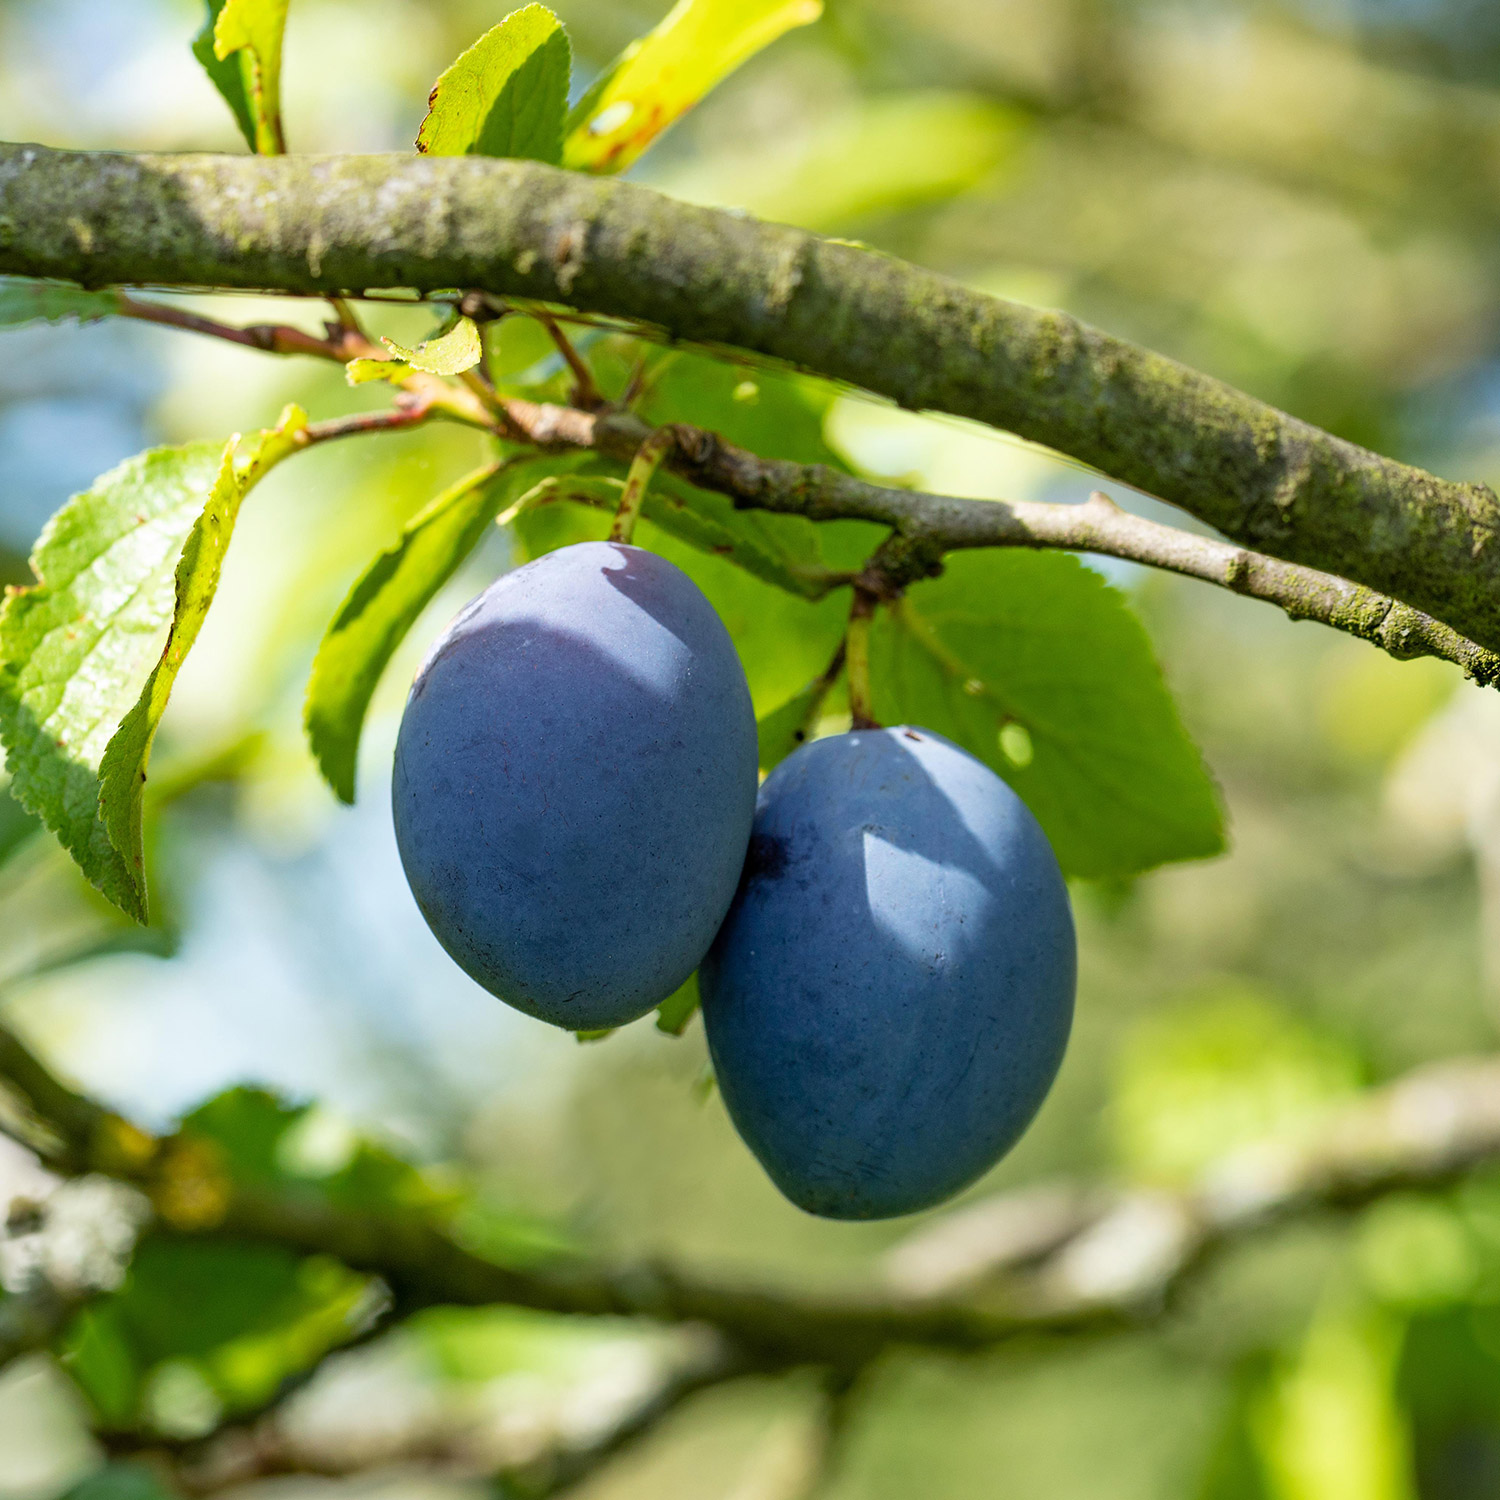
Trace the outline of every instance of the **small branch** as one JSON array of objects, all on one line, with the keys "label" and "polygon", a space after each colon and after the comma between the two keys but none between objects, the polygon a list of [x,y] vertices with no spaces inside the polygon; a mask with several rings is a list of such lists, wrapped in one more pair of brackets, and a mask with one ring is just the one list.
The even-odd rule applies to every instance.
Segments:
[{"label": "small branch", "polygon": [[297,435],[299,446],[311,446],[341,438],[407,430],[425,423],[440,413],[434,405],[419,400],[398,405],[392,409],[351,415],[310,424]]},{"label": "small branch", "polygon": [[676,445],[676,429],[671,426],[664,426],[649,434],[640,446],[631,462],[619,506],[610,533],[610,540],[627,544],[631,542],[649,485],[657,470]]},{"label": "small branch", "polygon": [[555,318],[546,312],[536,311],[531,314],[544,328],[566,363],[574,378],[573,404],[585,410],[597,410],[606,404],[597,386],[592,371]]},{"label": "small branch", "polygon": [[[266,324],[243,327],[228,324],[159,302],[147,301],[122,293],[120,297],[120,316],[196,333],[261,351],[284,355],[308,355],[344,363],[356,357],[384,357],[381,349],[370,342],[359,329],[351,311],[324,338],[287,325]],[[348,310],[348,304],[339,299],[331,299],[335,306]]]},{"label": "small branch", "polygon": [[855,585],[846,636],[846,655],[852,727],[857,730],[881,728],[879,722],[873,717],[869,657],[869,632],[878,601],[875,595],[864,587]]}]

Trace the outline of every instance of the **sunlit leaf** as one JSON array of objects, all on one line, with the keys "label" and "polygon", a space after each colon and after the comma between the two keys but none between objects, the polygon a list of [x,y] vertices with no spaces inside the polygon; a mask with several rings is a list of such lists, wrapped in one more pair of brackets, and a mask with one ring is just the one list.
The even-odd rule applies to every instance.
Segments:
[{"label": "sunlit leaf", "polygon": [[694,1014],[698,1011],[700,1004],[700,995],[696,971],[670,996],[657,1007],[656,1029],[676,1037],[682,1035]]},{"label": "sunlit leaf", "polygon": [[562,163],[569,168],[594,172],[618,172],[629,166],[659,135],[739,65],[791,29],[814,22],[822,12],[821,0],[681,0],[655,29],[628,47],[570,113]]},{"label": "sunlit leaf", "polygon": [[45,528],[30,558],[37,585],[10,591],[0,612],[0,739],[7,753],[12,795],[27,809],[40,815],[95,885],[124,910],[137,914],[140,905],[131,871],[100,818],[98,771],[106,746],[151,671],[173,609],[173,575],[183,544],[223,473],[229,450],[215,441],[155,449],[124,462],[62,508]]},{"label": "sunlit leaf", "polygon": [[354,585],[324,637],[314,662],[305,706],[305,723],[309,741],[322,773],[341,800],[353,803],[359,742],[368,705],[383,670],[421,612],[467,556],[511,494],[508,485],[497,481],[498,468],[492,465],[464,477],[410,520],[397,544],[381,553]]},{"label": "sunlit leaf", "polygon": [[403,360],[361,357],[346,362],[345,371],[347,383],[352,386],[378,381],[385,381],[398,385],[413,373],[412,366]]},{"label": "sunlit leaf", "polygon": [[163,655],[104,751],[99,770],[99,810],[114,849],[124,857],[138,902],[137,914],[144,922],[147,908],[142,813],[151,747],[178,673],[198,635],[218,587],[223,561],[243,500],[260,476],[294,448],[307,419],[299,408],[289,406],[277,428],[259,433],[240,455],[227,448],[211,494],[189,532],[175,572],[173,617]]},{"label": "sunlit leaf", "polygon": [[410,349],[386,337],[381,340],[395,357],[417,371],[443,376],[456,376],[479,364],[483,356],[483,348],[478,326],[468,317],[459,317],[448,330]]},{"label": "sunlit leaf", "polygon": [[53,323],[74,319],[84,323],[95,321],[120,312],[119,293],[113,289],[90,291],[68,283],[0,275],[0,326],[14,325],[41,320]]},{"label": "sunlit leaf", "polygon": [[439,78],[429,98],[429,111],[418,132],[417,150],[434,155],[478,154],[502,157],[529,158],[555,164],[561,160],[571,65],[571,51],[566,33],[553,13],[540,4],[531,4],[509,15],[467,50]]},{"label": "sunlit leaf", "polygon": [[[261,154],[279,154],[285,150],[281,119],[280,84],[283,39],[289,0],[226,0],[216,17],[214,29],[214,56],[223,63],[242,50],[250,57],[246,75],[249,108],[254,122],[254,149]],[[232,108],[235,101],[226,93]]]},{"label": "sunlit leaf", "polygon": [[821,675],[777,708],[762,716],[757,723],[758,757],[761,770],[768,772],[807,741],[814,717],[827,694],[827,684]]},{"label": "sunlit leaf", "polygon": [[256,149],[256,122],[251,106],[246,74],[252,64],[249,54],[244,52],[222,59],[215,53],[215,30],[219,15],[225,4],[225,0],[205,0],[207,15],[203,26],[193,41],[193,53],[229,106],[244,139],[252,151]]},{"label": "sunlit leaf", "polygon": [[1221,851],[1224,839],[1219,798],[1199,752],[1183,728],[1143,628],[1120,593],[1075,558],[1060,554],[1008,551],[951,555],[942,578],[914,586],[894,610],[880,610],[870,636],[873,704],[877,720],[925,726],[958,742],[1009,781],[1039,819],[1067,874],[1095,877],[1134,874],[1167,861],[1207,857]]}]

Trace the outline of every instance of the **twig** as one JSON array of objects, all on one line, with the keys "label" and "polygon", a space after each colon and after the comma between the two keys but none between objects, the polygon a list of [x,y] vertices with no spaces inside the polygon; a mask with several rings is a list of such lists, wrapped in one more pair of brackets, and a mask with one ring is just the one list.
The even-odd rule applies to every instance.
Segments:
[{"label": "twig", "polygon": [[853,590],[846,640],[846,658],[852,727],[857,730],[877,729],[881,726],[873,716],[871,692],[869,655],[869,633],[878,602],[876,595],[857,584]]},{"label": "twig", "polygon": [[547,312],[537,311],[531,314],[544,328],[566,363],[574,378],[573,404],[585,410],[597,410],[606,403],[597,386],[591,369],[553,316]]},{"label": "twig", "polygon": [[665,425],[648,434],[631,461],[620,502],[610,533],[610,541],[631,543],[648,487],[657,470],[676,445],[676,429]]}]

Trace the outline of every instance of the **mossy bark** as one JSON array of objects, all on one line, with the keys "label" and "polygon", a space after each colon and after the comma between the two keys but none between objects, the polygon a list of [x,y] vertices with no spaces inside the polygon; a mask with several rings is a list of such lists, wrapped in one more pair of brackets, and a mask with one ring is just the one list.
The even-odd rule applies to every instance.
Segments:
[{"label": "mossy bark", "polygon": [[1201,373],[1089,327],[1066,315],[1012,304],[870,250],[719,211],[684,205],[632,184],[563,172],[537,163],[479,158],[166,156],[60,152],[37,146],[0,145],[0,272],[66,278],[91,286],[140,282],[334,294],[383,287],[486,289],[649,322],[678,337],[759,352],[884,395],[910,408],[946,411],[1018,433],[1172,502],[1248,546],[1353,579],[1435,615],[1487,647],[1500,648],[1500,505],[1486,486],[1446,481],[1342,441]]}]

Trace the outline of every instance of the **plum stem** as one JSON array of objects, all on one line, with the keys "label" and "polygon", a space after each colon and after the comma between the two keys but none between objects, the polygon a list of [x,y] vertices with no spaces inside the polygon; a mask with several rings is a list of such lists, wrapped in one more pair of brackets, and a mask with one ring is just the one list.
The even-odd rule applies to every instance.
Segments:
[{"label": "plum stem", "polygon": [[876,594],[856,585],[845,640],[845,647],[852,729],[878,729],[882,725],[873,717],[870,681],[869,650],[869,631],[878,601]]},{"label": "plum stem", "polygon": [[677,443],[677,433],[674,426],[669,425],[655,430],[641,443],[627,473],[624,490],[610,533],[610,541],[627,544],[631,542],[649,484],[658,468]]}]

